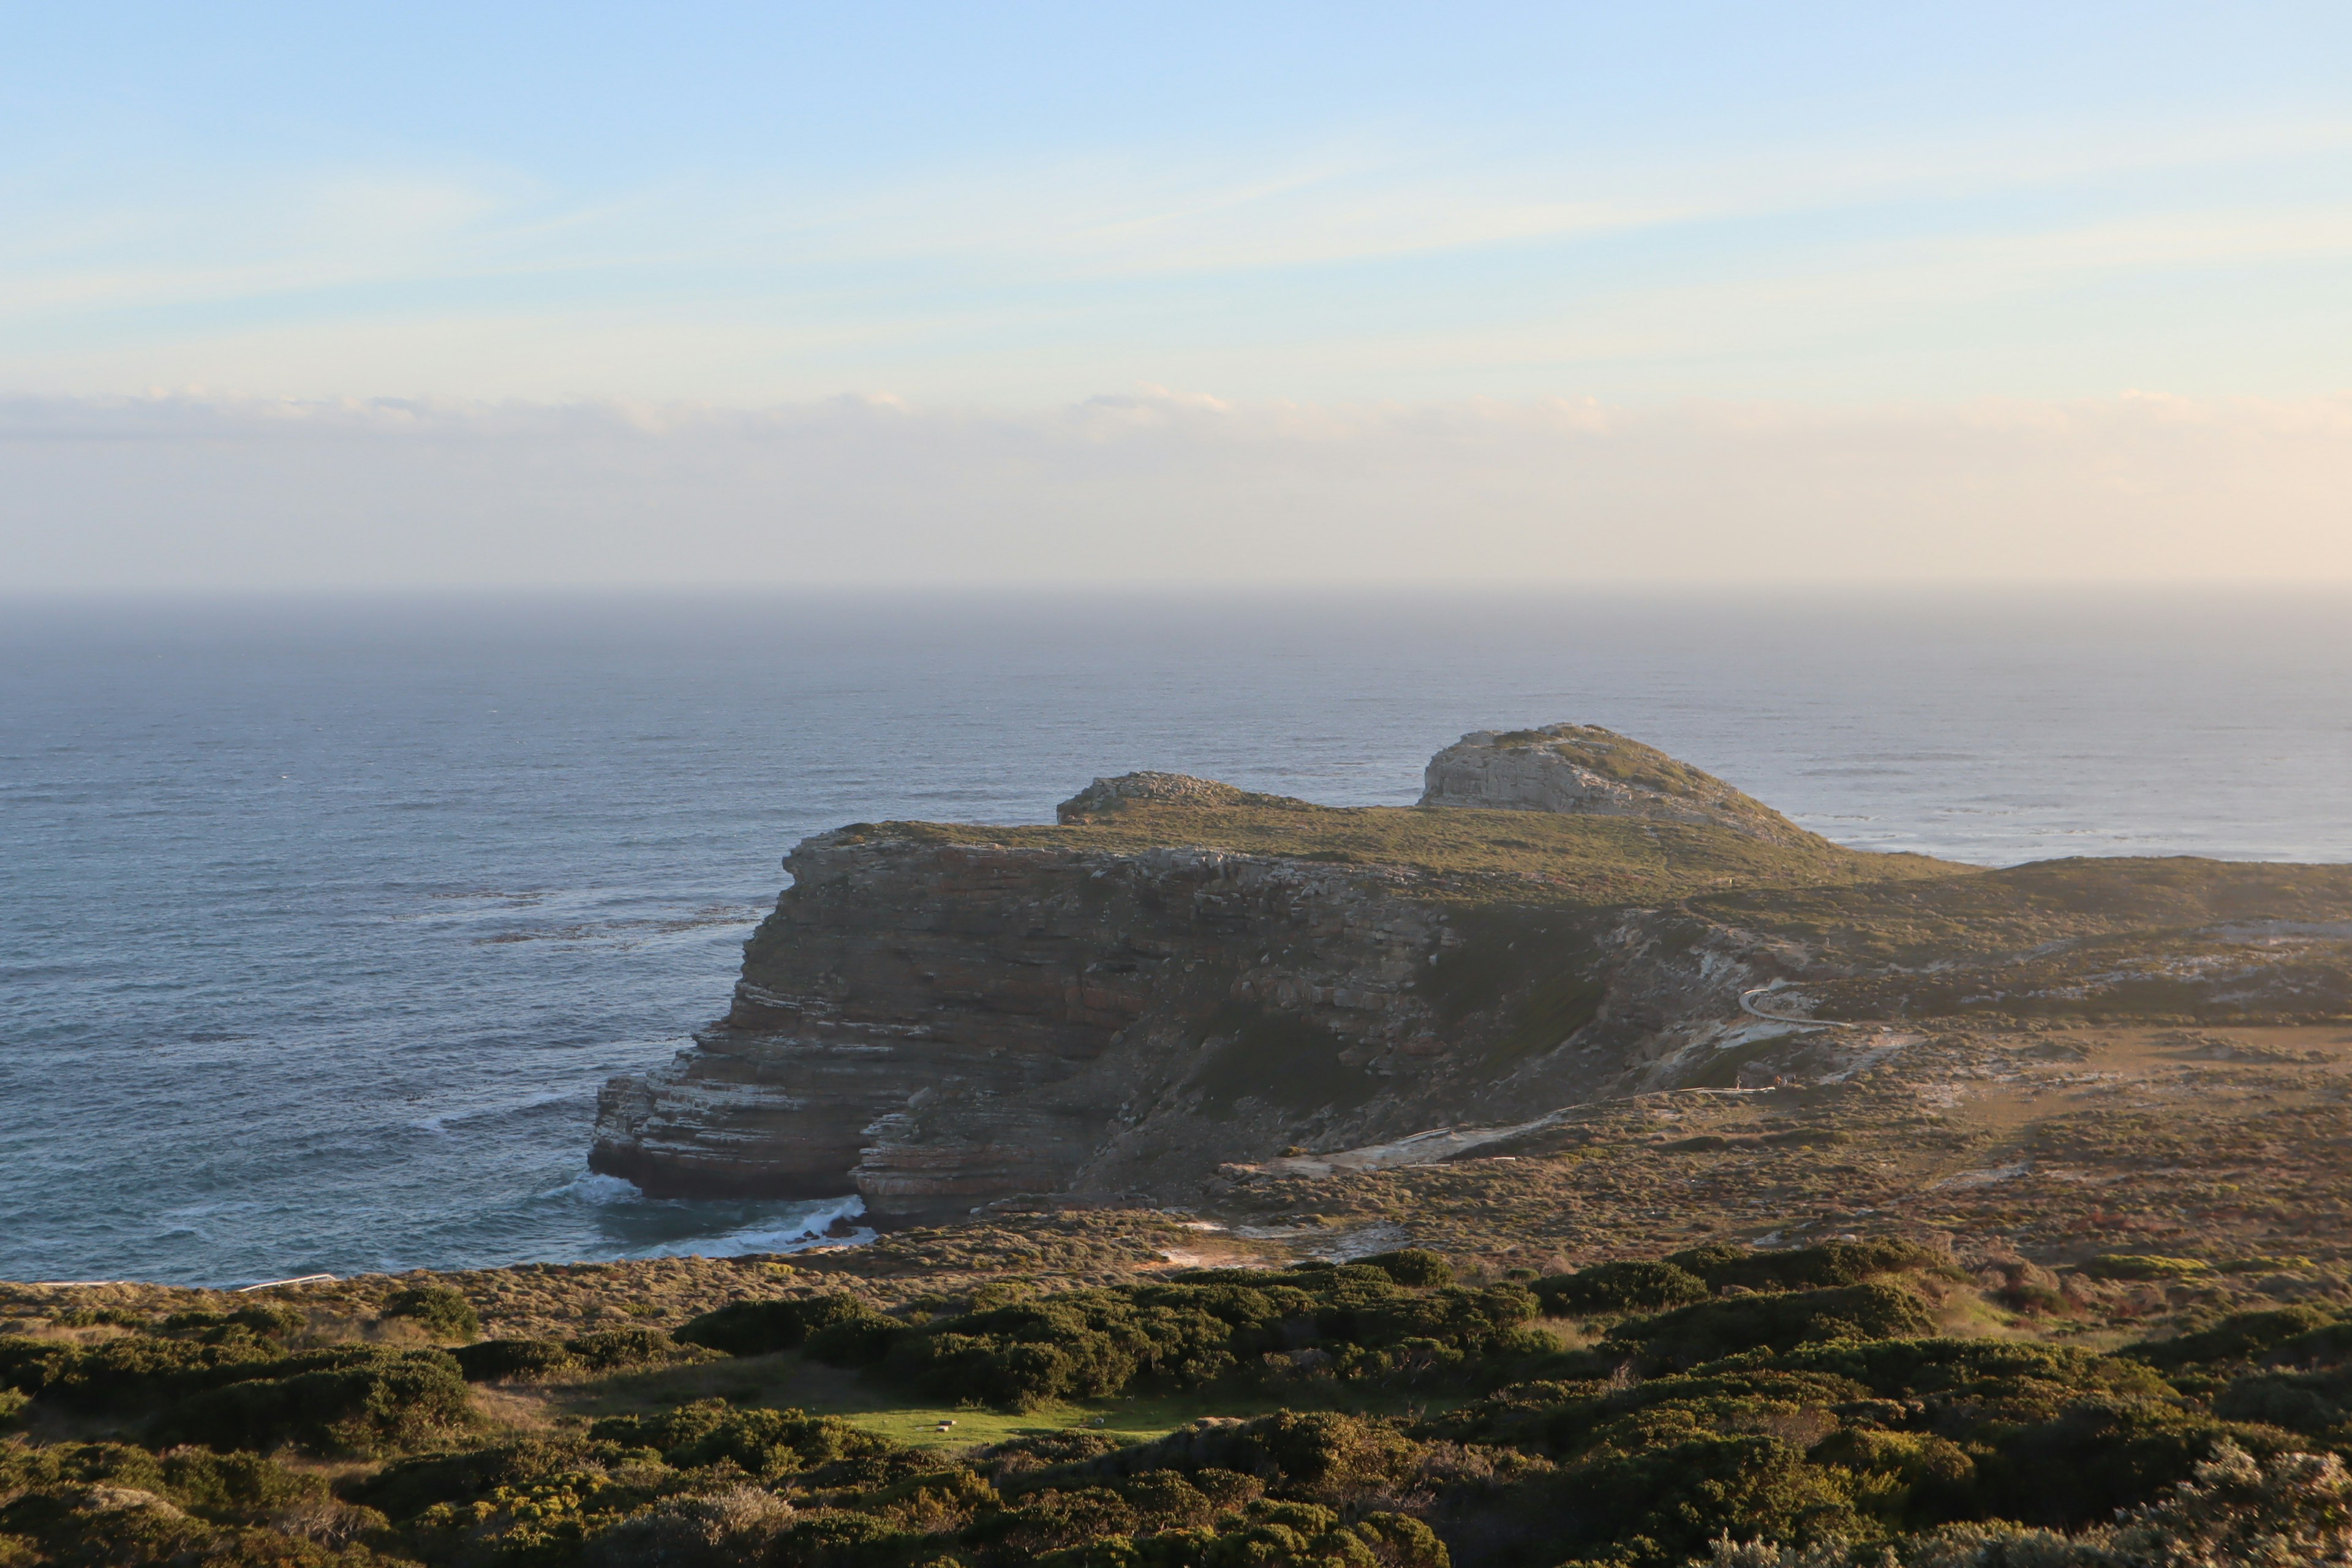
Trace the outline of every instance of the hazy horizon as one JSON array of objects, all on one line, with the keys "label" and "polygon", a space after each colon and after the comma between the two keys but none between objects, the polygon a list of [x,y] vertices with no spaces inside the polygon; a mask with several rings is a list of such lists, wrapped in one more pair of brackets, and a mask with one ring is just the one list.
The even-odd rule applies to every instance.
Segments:
[{"label": "hazy horizon", "polygon": [[2153,7],[1492,7],[1432,12],[1201,5],[1176,16],[1061,6],[865,14],[727,5],[671,16],[425,5],[379,15],[259,5],[200,15],[145,5],[19,17],[0,82],[0,592],[672,584],[2352,580],[2352,12],[2315,4]]}]

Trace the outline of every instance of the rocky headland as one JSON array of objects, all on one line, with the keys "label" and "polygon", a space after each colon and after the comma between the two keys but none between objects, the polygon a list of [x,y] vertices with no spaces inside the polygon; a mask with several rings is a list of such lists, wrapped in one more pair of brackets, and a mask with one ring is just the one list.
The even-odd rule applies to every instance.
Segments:
[{"label": "rocky headland", "polygon": [[1655,1090],[1832,1081],[1895,1060],[1937,1019],[2053,1015],[2275,1021],[2340,1015],[2352,998],[2352,869],[2168,860],[2065,860],[1999,871],[1838,847],[1708,774],[1606,729],[1566,724],[1467,736],[1433,757],[1418,805],[1339,809],[1166,773],[1099,779],[1062,805],[1051,827],[859,823],[803,841],[784,861],[793,881],[750,942],[730,1008],[667,1069],[614,1079],[603,1093],[592,1164],[658,1195],[860,1196],[878,1225],[937,1224],[1022,1196],[1107,1202],[1192,1202],[1239,1169],[1389,1148],[1435,1132],[1453,1153],[1573,1110]]}]

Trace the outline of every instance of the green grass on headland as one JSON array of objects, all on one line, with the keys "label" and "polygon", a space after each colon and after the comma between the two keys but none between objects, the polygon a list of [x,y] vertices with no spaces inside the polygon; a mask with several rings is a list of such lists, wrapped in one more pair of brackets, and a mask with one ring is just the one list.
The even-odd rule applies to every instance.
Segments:
[{"label": "green grass on headland", "polygon": [[1867,853],[1813,837],[1794,845],[1771,844],[1713,825],[1537,812],[1409,807],[1328,807],[1307,805],[1197,805],[1145,801],[1082,825],[997,826],[897,822],[844,830],[866,840],[1128,853],[1168,847],[1202,847],[1368,868],[1388,867],[1459,880],[1453,892],[1600,907],[1649,904],[1745,889],[1821,886],[1950,875],[1964,868],[1920,856]]}]

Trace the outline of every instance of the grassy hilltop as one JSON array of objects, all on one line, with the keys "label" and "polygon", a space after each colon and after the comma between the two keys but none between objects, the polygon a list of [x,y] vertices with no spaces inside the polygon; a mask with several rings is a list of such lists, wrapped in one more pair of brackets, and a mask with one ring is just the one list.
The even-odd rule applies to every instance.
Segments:
[{"label": "grassy hilltop", "polygon": [[1677,1087],[1595,1102],[1420,1156],[1296,1155],[1234,1168],[1192,1211],[1006,1201],[970,1222],[786,1258],[677,1259],[368,1279],[233,1295],[141,1285],[0,1286],[0,1564],[768,1564],[779,1568],[1220,1568],[1747,1564],[2078,1565],[2339,1562],[2352,1541],[2352,1044],[2343,978],[2352,869],[2168,860],[2066,861],[1996,872],[1694,823],[1496,810],[1328,808],[1184,783],[1184,798],[1098,798],[1050,828],[861,824],[841,839],[1127,850],[1183,845],[1406,872],[1399,895],[1446,901],[1467,940],[1430,984],[1467,1009],[1577,963],[1601,913],[1629,909],[1801,952],[1809,1005],[1858,1026],[1736,1038]]}]

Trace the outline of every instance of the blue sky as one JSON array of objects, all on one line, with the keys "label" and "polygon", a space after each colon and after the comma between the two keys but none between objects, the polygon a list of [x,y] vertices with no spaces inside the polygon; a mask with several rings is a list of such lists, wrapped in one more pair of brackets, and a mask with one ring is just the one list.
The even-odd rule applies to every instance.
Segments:
[{"label": "blue sky", "polygon": [[2352,582],[2352,5],[1823,4],[1777,5],[16,5],[0,45],[0,591],[874,583]]},{"label": "blue sky", "polygon": [[2111,396],[2129,387],[2204,398],[2342,394],[2352,360],[2352,6],[2053,4],[2028,5],[1075,6],[14,6],[0,79],[0,392],[87,396],[205,386],[267,397],[645,398],[760,405],[856,392],[968,406],[1042,406],[1157,384],[1244,400],[1758,399],[1832,404]]}]

